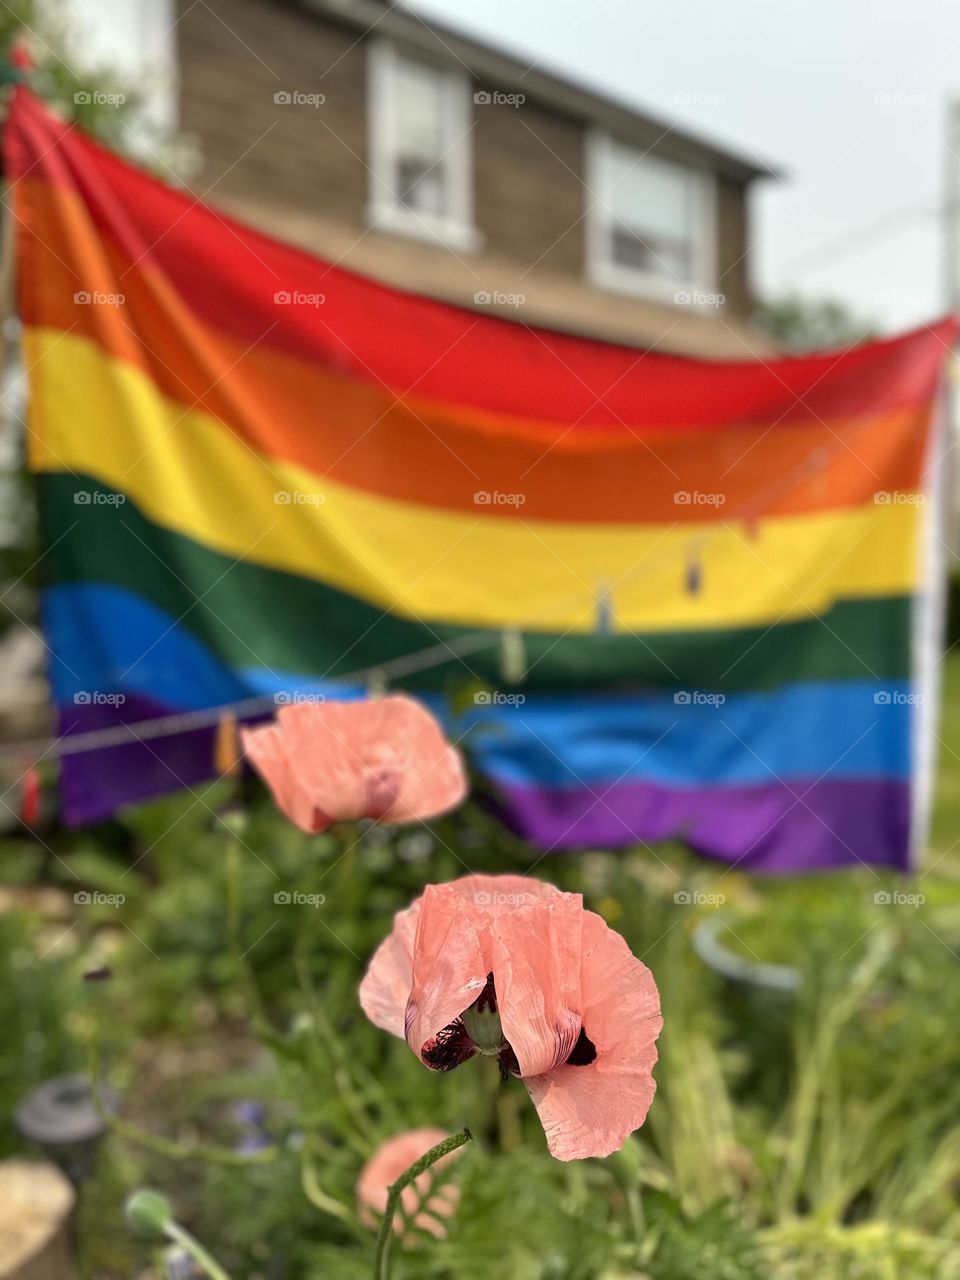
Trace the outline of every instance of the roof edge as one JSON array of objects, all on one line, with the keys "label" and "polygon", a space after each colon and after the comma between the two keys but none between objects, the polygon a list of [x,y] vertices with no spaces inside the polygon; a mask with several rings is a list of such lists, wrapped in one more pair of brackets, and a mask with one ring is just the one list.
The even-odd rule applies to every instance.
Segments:
[{"label": "roof edge", "polygon": [[735,181],[746,183],[759,178],[781,179],[784,174],[759,158],[748,156],[685,131],[644,110],[575,80],[561,72],[545,70],[539,63],[530,68],[516,55],[430,19],[422,18],[409,8],[386,4],[383,0],[297,0],[301,11],[363,31],[394,38],[435,58],[459,63],[482,82],[488,79],[491,88],[518,89],[566,115],[603,128],[643,148],[655,147],[679,160],[701,166],[705,164]]}]

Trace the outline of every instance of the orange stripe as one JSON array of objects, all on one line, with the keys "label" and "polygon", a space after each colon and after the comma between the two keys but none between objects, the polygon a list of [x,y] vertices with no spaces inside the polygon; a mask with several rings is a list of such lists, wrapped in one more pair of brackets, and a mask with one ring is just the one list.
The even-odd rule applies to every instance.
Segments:
[{"label": "orange stripe", "polygon": [[[919,489],[930,406],[925,404],[848,422],[732,427],[689,435],[636,425],[636,432],[570,429],[436,402],[412,393],[400,399],[383,386],[261,346],[246,346],[202,323],[164,274],[145,261],[135,264],[93,226],[76,196],[41,188],[32,193],[30,233],[43,270],[34,268],[22,306],[25,322],[92,338],[107,352],[145,371],[165,396],[215,416],[258,453],[294,463],[344,485],[403,502],[517,518],[610,523],[696,522],[745,514],[786,515],[853,506],[869,501],[877,490]],[[120,304],[74,302],[76,294],[124,297]],[[803,473],[804,461],[818,450],[821,457]],[[281,323],[289,311],[278,305],[276,319]],[[70,265],[83,263],[82,278]],[[520,494],[522,503],[502,500]]]}]

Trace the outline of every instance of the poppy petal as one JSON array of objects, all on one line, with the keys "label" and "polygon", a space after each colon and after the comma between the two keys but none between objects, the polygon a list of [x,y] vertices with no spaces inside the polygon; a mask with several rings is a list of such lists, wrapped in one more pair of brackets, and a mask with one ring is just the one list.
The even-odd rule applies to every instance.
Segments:
[{"label": "poppy petal", "polygon": [[246,755],[269,788],[278,807],[287,819],[307,833],[315,834],[330,825],[331,819],[319,811],[308,793],[303,790],[294,772],[285,736],[276,723],[240,730],[241,744]]},{"label": "poppy petal", "polygon": [[662,1027],[657,989],[650,971],[631,953],[625,941],[592,911],[583,913],[581,988],[584,1032],[597,1051],[594,1059],[585,1065],[563,1065],[524,1081],[542,1122],[551,1154],[562,1161],[610,1154],[620,1148],[628,1135],[643,1124],[656,1088],[651,1072],[657,1060],[656,1040]]},{"label": "poppy petal", "polygon": [[392,931],[377,949],[372,957],[360,986],[360,1000],[363,1010],[374,1025],[400,1038],[405,1037],[405,1013],[412,986],[414,943],[422,899],[417,899],[410,907],[396,914]]},{"label": "poppy petal", "polygon": [[540,896],[532,900],[528,891],[527,901],[511,910],[501,911],[491,923],[493,946],[492,970],[495,976],[498,1007],[504,1035],[514,1052],[521,1076],[541,1075],[568,1059],[581,1032],[581,933],[584,914],[581,895],[556,892],[552,898]]},{"label": "poppy petal", "polygon": [[368,797],[368,747],[369,709],[373,704],[328,702],[285,705],[279,711],[277,721],[284,736],[296,783],[303,793],[310,796],[315,806],[334,820],[353,820],[366,816]]},{"label": "poppy petal", "polygon": [[489,969],[475,925],[475,913],[457,890],[449,885],[431,886],[424,893],[414,942],[412,983],[406,1010],[406,1037],[413,1052],[423,1061],[422,1048],[461,1015],[483,990]]},{"label": "poppy petal", "polygon": [[485,916],[497,917],[502,914],[515,911],[519,906],[530,905],[542,900],[553,901],[565,895],[552,885],[534,878],[520,875],[495,875],[471,874],[452,881],[449,887],[456,890],[463,898]]},{"label": "poppy petal", "polygon": [[421,704],[402,694],[361,702],[294,703],[281,707],[275,725],[243,732],[243,742],[251,760],[270,787],[284,813],[305,830],[313,833],[337,821],[370,817],[392,822],[409,822],[443,813],[461,803],[468,786],[459,752],[446,742],[440,725]]},{"label": "poppy petal", "polygon": [[380,705],[391,703],[391,739],[399,766],[399,791],[388,817],[391,822],[410,822],[438,815],[454,808],[462,802],[467,792],[467,779],[460,752],[448,743],[438,722],[419,702],[402,695],[378,700]]}]

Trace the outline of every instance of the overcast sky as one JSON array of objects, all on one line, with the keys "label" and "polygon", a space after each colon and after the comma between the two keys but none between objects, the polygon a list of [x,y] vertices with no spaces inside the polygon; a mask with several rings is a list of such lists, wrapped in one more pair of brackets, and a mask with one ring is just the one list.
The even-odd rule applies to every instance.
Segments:
[{"label": "overcast sky", "polygon": [[[887,328],[904,328],[944,310],[942,207],[947,100],[960,92],[960,0],[627,0],[408,0],[409,7],[510,49],[525,59],[569,74],[784,171],[784,180],[757,183],[754,201],[754,285],[768,295],[796,289],[809,297],[835,297]],[[99,25],[120,42],[132,13],[145,21],[142,0],[68,0],[75,12],[98,15]]]},{"label": "overcast sky", "polygon": [[625,0],[413,0],[411,8],[507,46],[525,58],[575,75],[683,127],[702,133],[786,172],[783,181],[762,182],[754,189],[755,283],[764,292],[793,291],[842,299],[867,316],[877,315],[885,327],[903,328],[944,309],[941,223],[947,100],[960,92],[960,3],[952,0]]}]

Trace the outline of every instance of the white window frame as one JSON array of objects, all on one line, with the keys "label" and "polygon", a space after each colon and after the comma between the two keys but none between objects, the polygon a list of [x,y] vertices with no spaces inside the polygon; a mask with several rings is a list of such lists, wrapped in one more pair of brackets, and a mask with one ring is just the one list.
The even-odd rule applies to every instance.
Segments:
[{"label": "white window frame", "polygon": [[[411,236],[460,251],[475,251],[482,241],[473,224],[473,161],[471,131],[473,100],[473,86],[469,76],[459,69],[435,65],[412,54],[408,56],[388,40],[375,38],[369,41],[367,68],[367,99],[369,154],[369,193],[366,214],[367,225],[378,229]],[[451,142],[444,156],[450,184],[450,212],[445,217],[411,209],[397,200],[394,190],[396,143],[396,122],[391,110],[393,81],[400,60],[421,62],[443,78],[444,113],[449,125]]]},{"label": "white window frame", "polygon": [[693,248],[693,278],[688,280],[672,279],[659,274],[628,267],[614,260],[612,248],[612,228],[615,220],[602,205],[600,194],[604,162],[614,148],[630,148],[631,144],[622,142],[601,130],[588,130],[586,136],[585,168],[587,183],[585,198],[588,202],[586,222],[586,269],[589,280],[599,287],[663,302],[716,308],[717,240],[717,208],[716,175],[710,170],[689,165],[635,148],[640,159],[679,170],[694,181],[695,207],[695,240]]}]

